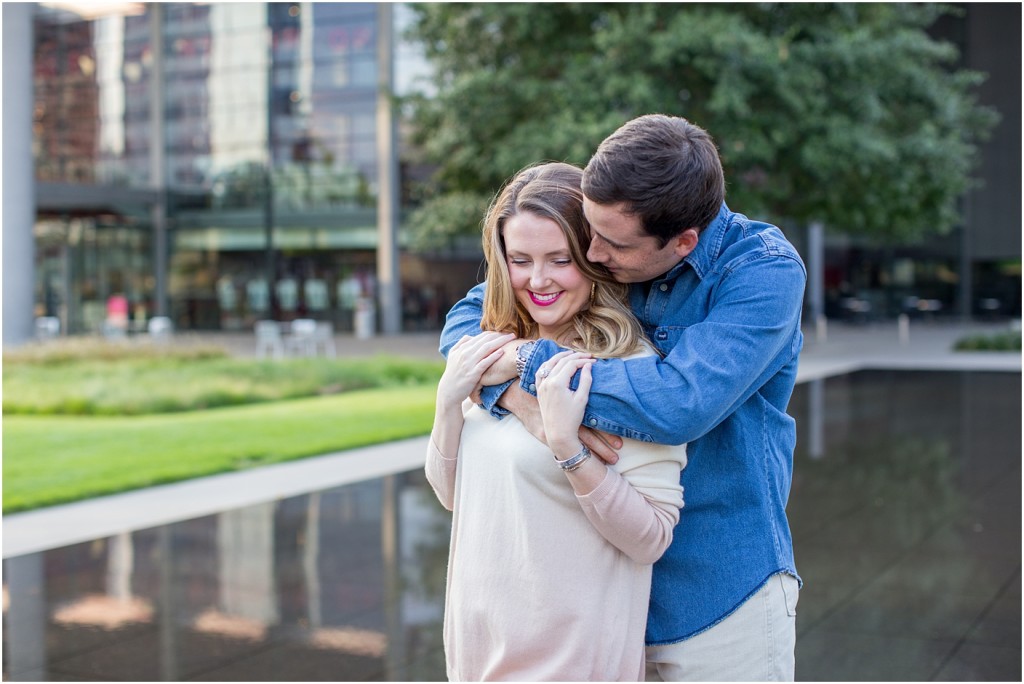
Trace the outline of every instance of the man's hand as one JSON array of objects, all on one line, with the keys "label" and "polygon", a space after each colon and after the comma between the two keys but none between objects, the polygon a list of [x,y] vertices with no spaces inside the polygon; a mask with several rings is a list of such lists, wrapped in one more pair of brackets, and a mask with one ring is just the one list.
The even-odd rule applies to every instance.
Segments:
[{"label": "man's hand", "polygon": [[[525,391],[516,382],[504,392],[497,404],[513,413],[533,436],[543,443],[548,444],[537,399]],[[617,451],[622,445],[622,439],[618,436],[581,426],[579,430],[579,440],[589,448],[593,454],[609,465],[616,463],[618,459]]]},{"label": "man's hand", "polygon": [[541,442],[547,443],[543,422],[537,399],[521,388],[517,382],[508,388],[501,396],[497,403],[517,417],[527,430]]},{"label": "man's hand", "polygon": [[503,355],[485,371],[480,380],[480,386],[492,386],[499,385],[518,376],[518,371],[516,367],[516,351],[519,345],[527,340],[513,339],[502,346]]},{"label": "man's hand", "polygon": [[617,451],[622,445],[622,439],[615,435],[581,426],[579,430],[579,440],[590,449],[593,454],[609,465],[615,464],[618,459]]}]

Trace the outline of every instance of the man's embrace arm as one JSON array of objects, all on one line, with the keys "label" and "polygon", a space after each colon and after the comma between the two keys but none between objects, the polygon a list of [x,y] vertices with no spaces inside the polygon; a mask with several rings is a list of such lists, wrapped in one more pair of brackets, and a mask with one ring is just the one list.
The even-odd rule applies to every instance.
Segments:
[{"label": "man's embrace arm", "polygon": [[[535,394],[527,393],[516,382],[518,375],[506,373],[507,379],[502,379],[498,384],[482,386],[479,394],[480,404],[498,419],[512,412],[532,435],[545,442],[544,428]],[[465,335],[474,336],[480,333],[484,285],[480,284],[470,290],[466,297],[456,304],[447,315],[445,325],[440,336],[440,352],[446,357],[455,343]],[[611,465],[617,461],[616,451],[622,444],[621,437],[605,434],[581,426],[580,439],[597,456]],[[511,353],[507,345],[502,361],[505,366],[514,363],[515,354]],[[533,377],[539,364],[531,364],[528,377]],[[562,351],[555,344],[549,343],[557,351]],[[510,344],[513,348],[522,340]],[[489,376],[485,373],[485,382]]]},{"label": "man's embrace arm", "polygon": [[[750,261],[720,280],[706,319],[688,326],[676,325],[672,349],[664,359],[653,356],[628,360],[612,359],[598,361],[592,368],[593,383],[583,424],[624,436],[668,445],[695,441],[720,423],[799,353],[799,327],[806,274],[798,258],[776,257]],[[560,350],[548,340],[539,340],[524,373],[529,378],[543,362]],[[529,393],[529,383],[521,382],[522,388]]]}]

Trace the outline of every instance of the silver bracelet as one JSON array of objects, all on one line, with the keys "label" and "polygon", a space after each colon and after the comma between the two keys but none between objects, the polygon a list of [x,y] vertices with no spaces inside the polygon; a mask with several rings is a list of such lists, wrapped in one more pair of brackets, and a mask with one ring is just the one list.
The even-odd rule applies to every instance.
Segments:
[{"label": "silver bracelet", "polygon": [[572,472],[578,468],[587,460],[592,456],[592,453],[586,445],[581,445],[582,447],[581,451],[568,459],[560,461],[556,458],[556,462],[563,471]]}]

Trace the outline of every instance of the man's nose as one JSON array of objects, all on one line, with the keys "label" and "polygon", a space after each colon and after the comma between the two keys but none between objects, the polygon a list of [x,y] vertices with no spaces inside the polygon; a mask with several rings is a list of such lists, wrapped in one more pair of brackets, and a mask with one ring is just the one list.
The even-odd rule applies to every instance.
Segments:
[{"label": "man's nose", "polygon": [[588,260],[595,263],[602,263],[607,258],[603,251],[599,249],[597,239],[592,240],[586,255]]}]

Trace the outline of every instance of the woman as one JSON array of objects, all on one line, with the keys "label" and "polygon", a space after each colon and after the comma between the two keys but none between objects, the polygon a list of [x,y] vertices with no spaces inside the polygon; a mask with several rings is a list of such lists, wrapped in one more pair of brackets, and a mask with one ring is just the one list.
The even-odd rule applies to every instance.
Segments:
[{"label": "woman", "polygon": [[[552,163],[525,169],[509,182],[489,208],[482,239],[488,267],[483,329],[497,331],[463,339],[453,347],[438,388],[436,413],[426,465],[427,476],[442,504],[454,513],[448,573],[444,635],[449,679],[454,680],[584,681],[644,680],[644,635],[650,588],[650,566],[669,545],[683,500],[678,476],[685,463],[685,448],[625,441],[615,467],[590,456],[577,437],[591,382],[590,368],[596,358],[652,353],[625,301],[626,289],[586,258],[590,230],[582,210],[581,171],[569,164]],[[503,354],[501,347],[515,338],[551,338],[570,350],[554,357],[537,372],[538,394],[548,445],[536,440],[513,415],[498,421],[468,400],[487,368]],[[580,370],[577,391],[570,390],[570,380]]]}]

